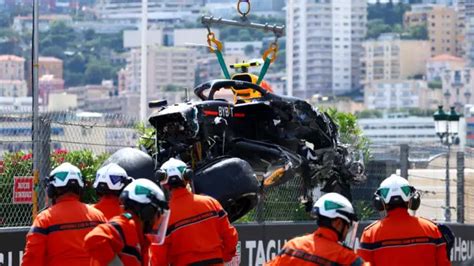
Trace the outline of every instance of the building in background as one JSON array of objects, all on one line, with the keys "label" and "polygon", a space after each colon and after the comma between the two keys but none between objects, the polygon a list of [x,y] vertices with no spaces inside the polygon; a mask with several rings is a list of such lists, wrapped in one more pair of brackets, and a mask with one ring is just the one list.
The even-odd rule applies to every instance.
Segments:
[{"label": "building in background", "polygon": [[431,55],[434,56],[442,54],[448,54],[458,56],[462,56],[462,43],[459,42],[461,32],[459,32],[458,25],[457,14],[454,8],[450,7],[434,6],[428,17],[428,30],[429,36],[431,43]]},{"label": "building in background", "polygon": [[64,92],[64,80],[62,79],[57,78],[52,75],[44,75],[39,78],[39,83],[38,88],[39,92],[39,96],[42,100],[42,104],[46,106],[48,105],[49,95],[52,93],[59,93]]},{"label": "building in background", "polygon": [[448,54],[456,56],[462,56],[464,52],[463,42],[464,38],[464,30],[462,27],[458,18],[458,14],[454,7],[439,5],[412,5],[412,11],[407,11],[404,15],[404,27],[422,26],[426,26],[431,46],[430,48],[431,56],[435,56],[443,54]]},{"label": "building in background", "polygon": [[121,95],[102,98],[97,98],[89,99],[86,106],[83,111],[111,114],[119,114],[135,120],[139,119],[140,105],[140,99],[139,94],[135,93],[125,93]]},{"label": "building in background", "polygon": [[[198,18],[200,14],[200,5],[203,1],[191,0],[148,0],[148,17],[153,20],[155,18],[162,20],[170,19],[187,20],[193,20]],[[132,21],[139,21],[141,18],[141,0],[97,0],[95,7],[95,15],[101,20],[114,21],[123,21],[127,20]]]},{"label": "building in background", "polygon": [[110,99],[110,97],[116,94],[114,86],[112,81],[103,81],[101,85],[88,85],[68,88],[66,92],[69,94],[76,95],[77,103],[77,108],[80,110],[87,110],[89,101],[96,99]]},{"label": "building in background", "polygon": [[[151,47],[148,49],[147,70],[147,79],[148,97],[154,99],[159,99],[162,92],[167,91],[184,91],[184,88],[192,89],[195,84],[195,72],[197,54],[195,49],[180,47]],[[141,53],[140,49],[131,49],[128,56],[126,70],[128,75],[125,79],[127,83],[126,87],[126,91],[136,93],[140,92],[141,74]]]},{"label": "building in background", "polygon": [[225,42],[224,45],[224,54],[228,55],[232,55],[239,56],[243,59],[247,58],[250,59],[255,56],[260,54],[260,50],[261,51],[263,47],[263,43],[260,41],[250,41],[248,42]]},{"label": "building in background", "polygon": [[68,93],[66,92],[51,92],[48,96],[48,103],[47,108],[48,112],[55,112],[72,111],[76,111],[78,106],[77,97],[77,95]]},{"label": "building in background", "polygon": [[464,55],[468,62],[471,67],[474,66],[474,0],[458,0],[457,6],[458,12],[463,20],[461,22],[464,27],[460,28],[464,31],[465,36],[464,41],[465,55]]},{"label": "building in background", "polygon": [[433,120],[433,117],[413,117],[406,114],[394,113],[396,114],[389,114],[382,118],[372,118],[358,119],[358,125],[362,128],[364,136],[368,137],[372,145],[388,144],[392,145],[407,144],[439,144],[439,138],[436,134],[435,127]]},{"label": "building in background", "polygon": [[25,64],[25,60],[24,58],[13,55],[0,55],[0,80],[25,80],[25,70],[24,66]]},{"label": "building in background", "polygon": [[400,40],[399,35],[395,34],[383,34],[376,40],[369,40],[362,43],[363,51],[361,59],[361,83],[366,84],[378,80],[401,80],[424,75],[426,71],[426,63],[430,56],[430,45],[428,41],[408,40]]},{"label": "building in background", "polygon": [[63,79],[63,61],[60,59],[53,57],[39,57],[38,59],[39,65],[38,76],[40,77],[46,75],[51,75],[55,78],[59,79]]},{"label": "building in background", "polygon": [[0,97],[26,97],[28,93],[27,84],[25,80],[25,72],[24,67],[25,63],[25,59],[14,55],[0,55]]},{"label": "building in background", "polygon": [[473,68],[464,68],[466,69],[450,70],[445,70],[444,74],[443,74],[441,79],[442,83],[443,97],[444,98],[443,103],[444,106],[455,106],[457,111],[462,112],[464,106],[473,104],[472,103],[473,84],[474,86],[473,77]]},{"label": "building in background", "polygon": [[0,112],[5,113],[31,113],[32,111],[32,98],[30,97],[0,97]]},{"label": "building in background", "polygon": [[[42,32],[48,31],[52,22],[59,21],[63,22],[67,25],[71,25],[73,21],[72,17],[69,15],[63,15],[56,14],[52,15],[41,15],[38,19],[38,23],[39,31]],[[33,20],[32,16],[18,16],[14,18],[12,27],[16,32],[30,31],[32,30]]]},{"label": "building in background", "polygon": [[28,91],[27,84],[25,80],[0,80],[0,97],[26,97],[28,93]]},{"label": "building in background", "polygon": [[302,98],[311,98],[314,94],[331,95],[343,94],[359,88],[360,76],[360,57],[362,50],[362,42],[366,35],[367,15],[367,0],[354,0],[350,1],[342,0],[327,1],[313,0],[290,0],[287,2],[286,39],[287,87],[292,95]]},{"label": "building in background", "polygon": [[448,54],[444,54],[434,57],[430,58],[427,63],[426,70],[426,79],[428,82],[437,81],[441,82],[442,76],[445,74],[446,70],[451,71],[461,70],[465,68],[466,64],[465,60],[459,57],[452,56]]},{"label": "building in background", "polygon": [[[190,47],[198,45],[207,45],[207,36],[208,32],[206,28],[191,28],[187,29],[165,28],[154,28],[148,30],[147,42],[149,46],[185,46]],[[141,44],[141,34],[139,30],[125,30],[123,33],[123,40],[125,48],[140,48]],[[217,29],[213,31],[216,37],[219,38],[219,32]]]},{"label": "building in background", "polygon": [[367,84],[364,89],[364,102],[367,109],[390,110],[400,110],[413,108],[425,110],[435,110],[443,101],[442,89],[429,89],[426,81],[420,80],[377,80]]}]

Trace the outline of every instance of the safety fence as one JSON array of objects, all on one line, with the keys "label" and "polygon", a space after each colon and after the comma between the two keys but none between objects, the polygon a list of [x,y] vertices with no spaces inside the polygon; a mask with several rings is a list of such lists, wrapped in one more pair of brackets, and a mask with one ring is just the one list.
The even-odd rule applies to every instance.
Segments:
[{"label": "safety fence", "polygon": [[[35,214],[46,206],[46,196],[44,183],[39,180],[47,176],[52,169],[64,161],[68,161],[78,166],[88,183],[92,182],[97,169],[110,154],[123,147],[136,147],[139,134],[136,129],[136,122],[125,117],[117,115],[108,115],[92,113],[41,113],[39,120],[39,127],[36,131],[39,135],[37,159],[33,156],[32,125],[32,114],[12,113],[0,113],[0,227],[25,226],[30,225]],[[83,196],[85,201],[90,202],[95,201],[95,194],[89,187]],[[33,170],[33,164],[36,159],[39,171],[36,176]]]},{"label": "safety fence", "polygon": [[[32,114],[0,113],[0,227],[27,226],[31,224],[33,215],[46,206],[45,187],[38,179],[32,178],[33,161],[37,160],[40,178],[47,176],[52,168],[64,161],[68,161],[79,166],[90,185],[95,175],[95,172],[108,155],[123,147],[136,147],[140,136],[136,121],[123,116],[91,113],[41,113],[39,125],[38,158],[32,158]],[[354,205],[362,220],[376,219],[380,216],[372,207],[372,196],[382,180],[391,174],[407,172],[409,181],[422,192],[422,202],[418,214],[435,220],[444,221],[446,216],[446,160],[447,148],[436,144],[430,145],[410,145],[405,151],[397,145],[380,145],[372,147],[372,160],[366,163],[367,180],[360,184],[354,184],[351,189]],[[300,202],[303,194],[303,179],[295,178],[282,185],[265,190],[257,207],[237,222],[238,223],[276,221],[306,221],[311,219]],[[474,183],[474,150],[466,148],[461,156],[456,147],[452,147],[450,155],[450,205],[451,221],[463,221],[474,224],[474,194],[472,190]],[[94,191],[88,188],[84,196],[85,202],[94,202],[96,198]]]}]

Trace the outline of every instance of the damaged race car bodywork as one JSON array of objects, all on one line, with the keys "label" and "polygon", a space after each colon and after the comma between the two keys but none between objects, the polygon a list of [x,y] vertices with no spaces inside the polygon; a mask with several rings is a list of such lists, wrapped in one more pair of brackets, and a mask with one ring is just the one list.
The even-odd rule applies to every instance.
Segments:
[{"label": "damaged race car bodywork", "polygon": [[[183,103],[162,107],[151,115],[149,121],[156,130],[156,152],[153,156],[159,165],[171,157],[178,157],[195,168],[197,173],[204,173],[210,162],[218,162],[222,156],[236,157],[248,162],[255,173],[258,183],[250,181],[251,185],[225,200],[218,199],[230,214],[233,220],[239,218],[254,207],[261,189],[280,185],[297,176],[303,177],[305,192],[302,198],[310,207],[313,197],[313,189],[317,187],[324,192],[336,191],[350,198],[350,183],[364,178],[364,167],[362,163],[354,160],[352,154],[347,147],[339,143],[338,130],[331,118],[301,99],[273,94],[255,84],[243,81],[231,80],[216,80],[197,86],[194,91],[201,101]],[[230,91],[233,96],[249,89],[259,93],[259,98],[236,98],[220,97]],[[225,170],[229,165],[220,170],[221,184],[232,173]],[[206,176],[197,174],[194,181],[198,186]],[[208,194],[214,194],[208,191],[196,191]],[[245,178],[253,178],[247,174]]]}]

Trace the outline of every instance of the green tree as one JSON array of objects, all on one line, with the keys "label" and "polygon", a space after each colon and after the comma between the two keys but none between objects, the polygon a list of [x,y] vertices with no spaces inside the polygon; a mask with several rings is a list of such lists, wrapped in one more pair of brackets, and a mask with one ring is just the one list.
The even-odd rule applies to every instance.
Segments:
[{"label": "green tree", "polygon": [[69,58],[67,59],[65,65],[66,69],[74,73],[84,73],[84,72],[86,69],[86,61],[83,55],[81,54],[76,54]]},{"label": "green tree", "polygon": [[104,80],[108,80],[113,79],[114,74],[113,71],[112,67],[108,64],[104,62],[94,62],[88,64],[86,69],[84,78],[87,85],[88,84],[100,84]]},{"label": "green tree", "polygon": [[392,1],[390,1],[387,3],[381,3],[378,1],[374,4],[369,4],[368,9],[368,20],[381,19],[386,24],[392,26],[396,24],[403,24],[403,16],[405,12],[410,10],[410,5],[404,4],[399,2],[398,4],[394,5]]},{"label": "green tree", "polygon": [[402,39],[421,40],[428,40],[429,38],[427,27],[426,25],[415,25],[417,26],[410,27],[407,29],[405,31],[402,35]]},{"label": "green tree", "polygon": [[364,161],[367,162],[370,158],[369,139],[363,135],[363,131],[362,130],[357,123],[357,116],[353,114],[349,113],[340,112],[333,108],[329,108],[326,112],[333,120],[338,126],[339,133],[340,137],[340,141],[345,144],[349,144],[355,152],[356,155],[360,150],[364,157]]},{"label": "green tree", "polygon": [[55,45],[51,45],[53,46],[49,46],[43,49],[41,53],[42,56],[49,56],[63,59],[64,57],[64,51],[62,47]]},{"label": "green tree", "polygon": [[65,86],[67,87],[84,85],[84,75],[83,73],[71,72],[70,70],[66,69],[65,68],[64,74]]},{"label": "green tree", "polygon": [[96,36],[96,34],[94,30],[92,29],[88,29],[86,30],[85,30],[83,34],[85,41],[89,41],[94,40],[94,39]]},{"label": "green tree", "polygon": [[380,19],[376,19],[368,21],[367,26],[367,36],[366,34],[367,39],[375,39],[379,37],[382,33],[388,33],[393,31],[392,27],[389,25],[384,23],[384,21]]},{"label": "green tree", "polygon": [[12,18],[10,13],[6,11],[0,11],[0,27],[10,28],[9,27],[11,26],[12,22]]},{"label": "green tree", "polygon": [[21,47],[20,48],[22,41],[21,36],[16,32],[9,28],[0,28],[0,54],[12,54],[20,56],[22,54]]}]

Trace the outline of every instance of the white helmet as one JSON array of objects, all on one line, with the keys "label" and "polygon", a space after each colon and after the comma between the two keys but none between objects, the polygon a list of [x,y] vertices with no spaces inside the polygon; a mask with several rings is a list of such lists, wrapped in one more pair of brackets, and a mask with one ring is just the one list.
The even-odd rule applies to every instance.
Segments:
[{"label": "white helmet", "polygon": [[80,169],[73,165],[67,162],[65,162],[57,167],[51,172],[48,180],[48,184],[56,188],[65,187],[72,181],[78,184],[80,188],[84,188],[84,183]]},{"label": "white helmet", "polygon": [[348,199],[341,195],[337,193],[327,193],[317,200],[313,207],[311,214],[314,218],[325,217],[331,219],[340,218],[344,220],[350,224],[358,219],[355,213],[352,205]]},{"label": "white helmet", "polygon": [[408,180],[398,175],[392,174],[391,176],[385,179],[377,190],[375,194],[380,197],[381,200],[386,204],[393,204],[401,201],[405,202],[409,202],[413,195],[415,191],[414,187],[410,186]]},{"label": "white helmet", "polygon": [[125,186],[131,182],[131,178],[129,177],[124,169],[118,165],[114,163],[110,163],[100,168],[97,172],[95,181],[93,186],[97,191],[101,191],[105,192],[107,190],[114,192],[120,192]]},{"label": "white helmet", "polygon": [[133,181],[128,185],[124,189],[122,193],[125,197],[125,198],[140,204],[154,204],[158,202],[166,202],[165,196],[163,192],[158,185],[151,181],[147,179],[141,178],[143,179],[137,179]]},{"label": "white helmet", "polygon": [[136,214],[144,224],[144,232],[149,233],[152,231],[158,217],[160,221],[158,231],[156,234],[158,238],[157,242],[162,243],[166,234],[166,230],[169,217],[169,209],[167,200],[164,193],[157,184],[147,179],[136,179],[126,186],[120,195],[120,199],[123,204],[126,211],[130,211]]},{"label": "white helmet", "polygon": [[160,184],[164,185],[167,184],[177,183],[190,180],[192,177],[192,170],[187,167],[186,163],[180,160],[173,158],[171,158],[163,164],[158,172],[159,176]]}]

